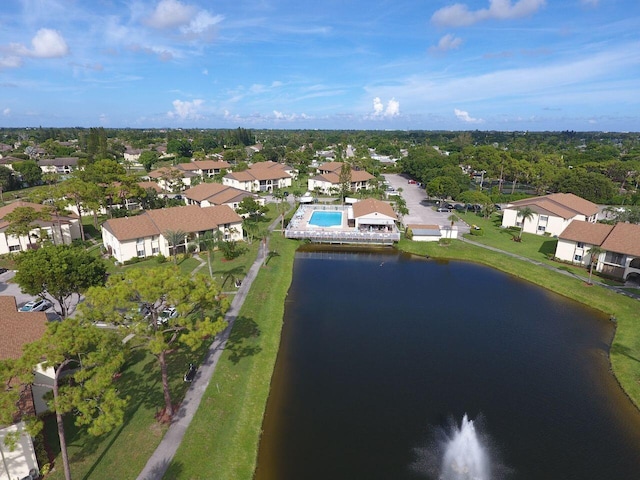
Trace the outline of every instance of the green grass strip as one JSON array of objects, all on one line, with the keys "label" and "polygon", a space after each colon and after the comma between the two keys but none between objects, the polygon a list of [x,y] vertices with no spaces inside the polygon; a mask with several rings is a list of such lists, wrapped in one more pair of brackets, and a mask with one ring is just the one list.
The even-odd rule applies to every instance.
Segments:
[{"label": "green grass strip", "polygon": [[249,480],[253,478],[255,468],[263,418],[269,393],[271,380],[279,347],[283,320],[285,299],[292,280],[294,255],[299,243],[284,239],[280,234],[274,234],[270,241],[270,250],[277,252],[261,270],[254,282],[235,323],[229,340],[198,410],[164,478]]}]

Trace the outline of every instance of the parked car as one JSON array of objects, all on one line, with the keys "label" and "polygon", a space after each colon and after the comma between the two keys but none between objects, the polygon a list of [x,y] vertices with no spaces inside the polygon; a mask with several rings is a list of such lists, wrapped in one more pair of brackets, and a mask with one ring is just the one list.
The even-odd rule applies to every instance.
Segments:
[{"label": "parked car", "polygon": [[44,299],[37,299],[32,301],[28,302],[19,309],[20,312],[34,312],[45,311],[53,306],[48,300]]},{"label": "parked car", "polygon": [[454,204],[454,209],[459,212],[461,212],[465,211],[465,206],[462,204],[456,204],[455,206]]},{"label": "parked car", "polygon": [[450,209],[445,207],[438,207],[437,210],[437,212],[450,212]]},{"label": "parked car", "polygon": [[502,209],[500,205],[499,204],[495,204],[494,207],[496,211],[501,211]]},{"label": "parked car", "polygon": [[175,307],[166,307],[160,314],[157,320],[158,324],[164,324],[168,323],[169,319],[172,319],[178,317],[178,313]]},{"label": "parked car", "polygon": [[416,181],[414,180],[408,180],[408,184],[416,184]]},{"label": "parked car", "polygon": [[0,268],[0,274],[6,273],[8,270],[7,268],[1,267]]}]

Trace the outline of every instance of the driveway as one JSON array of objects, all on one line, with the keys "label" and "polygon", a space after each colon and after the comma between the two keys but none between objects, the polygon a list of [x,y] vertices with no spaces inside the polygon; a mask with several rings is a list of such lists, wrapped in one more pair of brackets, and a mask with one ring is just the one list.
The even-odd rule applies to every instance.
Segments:
[{"label": "driveway", "polygon": [[[429,200],[423,187],[420,187],[416,184],[408,184],[409,178],[399,174],[385,174],[384,177],[396,190],[403,188],[401,194],[406,203],[409,213],[403,217],[403,224],[421,224],[446,226],[450,225],[449,217],[452,213],[441,212],[437,212],[434,207],[435,203]],[[468,233],[470,227],[461,221],[454,223],[458,228],[459,234]]]}]

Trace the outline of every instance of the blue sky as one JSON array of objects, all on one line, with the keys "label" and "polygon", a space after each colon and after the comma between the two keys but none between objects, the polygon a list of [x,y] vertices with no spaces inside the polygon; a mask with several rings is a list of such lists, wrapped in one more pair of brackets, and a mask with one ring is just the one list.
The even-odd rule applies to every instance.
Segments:
[{"label": "blue sky", "polygon": [[573,130],[640,131],[640,0],[463,0],[459,3],[436,0],[223,0],[2,0],[0,19],[0,127],[63,126],[225,128],[418,129],[441,130]]}]

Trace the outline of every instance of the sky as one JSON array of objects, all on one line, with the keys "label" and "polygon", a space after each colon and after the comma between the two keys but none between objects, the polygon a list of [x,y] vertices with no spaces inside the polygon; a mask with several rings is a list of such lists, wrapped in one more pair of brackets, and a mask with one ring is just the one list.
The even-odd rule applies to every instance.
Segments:
[{"label": "sky", "polygon": [[468,0],[456,1],[421,0],[3,0],[0,15],[0,127],[221,128],[430,130],[583,131],[640,131],[640,0]]}]

